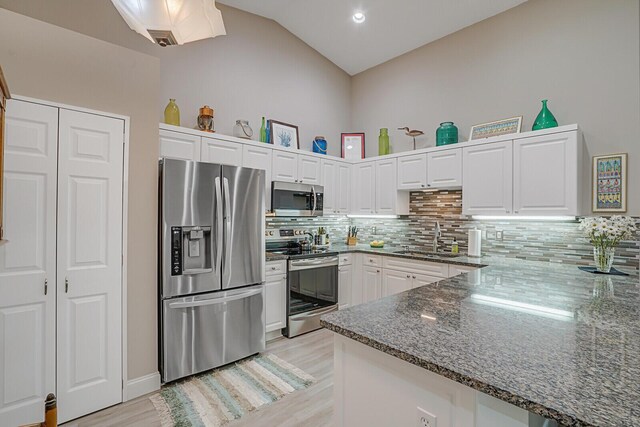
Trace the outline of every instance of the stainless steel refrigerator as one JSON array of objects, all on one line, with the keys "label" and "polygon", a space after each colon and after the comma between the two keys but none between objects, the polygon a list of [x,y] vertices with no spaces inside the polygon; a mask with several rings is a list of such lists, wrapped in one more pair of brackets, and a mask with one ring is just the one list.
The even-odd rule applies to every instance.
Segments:
[{"label": "stainless steel refrigerator", "polygon": [[264,273],[265,252],[264,235],[264,203],[265,173],[261,170],[163,158],[160,162],[159,243],[159,300],[160,368],[163,382],[168,382],[232,362],[265,350]]}]

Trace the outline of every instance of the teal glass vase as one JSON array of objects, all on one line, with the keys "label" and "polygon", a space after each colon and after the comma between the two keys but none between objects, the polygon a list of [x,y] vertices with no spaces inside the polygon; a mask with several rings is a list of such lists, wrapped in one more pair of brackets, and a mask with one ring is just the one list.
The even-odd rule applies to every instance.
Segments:
[{"label": "teal glass vase", "polygon": [[556,119],[547,106],[548,100],[544,99],[546,100],[542,100],[542,108],[535,120],[532,129],[533,131],[543,129],[549,128],[558,127],[558,123]]},{"label": "teal glass vase", "polygon": [[381,128],[380,130],[379,141],[379,154],[380,156],[389,154],[390,152],[389,137],[388,132],[388,128]]},{"label": "teal glass vase", "polygon": [[458,129],[453,122],[444,122],[440,124],[440,127],[436,131],[436,146],[448,145],[449,144],[454,144],[458,142]]}]

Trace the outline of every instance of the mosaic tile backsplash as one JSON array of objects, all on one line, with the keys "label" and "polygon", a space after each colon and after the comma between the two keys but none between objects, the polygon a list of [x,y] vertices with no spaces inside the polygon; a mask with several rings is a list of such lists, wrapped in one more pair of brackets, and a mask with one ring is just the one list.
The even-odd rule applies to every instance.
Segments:
[{"label": "mosaic tile backsplash", "polygon": [[[322,226],[326,228],[332,240],[345,241],[348,226],[354,225],[359,228],[358,240],[365,243],[374,240],[385,240],[385,246],[399,247],[406,245],[415,250],[430,250],[432,246],[436,221],[440,223],[442,235],[438,249],[449,252],[453,238],[457,240],[461,252],[467,252],[467,233],[469,229],[477,228],[483,231],[482,248],[483,255],[498,255],[511,258],[581,265],[591,265],[593,261],[592,247],[578,228],[578,221],[524,221],[520,220],[479,221],[462,214],[462,190],[456,190],[411,192],[410,201],[410,215],[392,219],[362,218],[347,218],[343,216],[327,216],[319,218],[271,218],[267,220],[268,227],[304,227],[315,229]],[[640,259],[640,241],[637,235],[635,240],[622,242],[616,250],[615,267],[638,271]],[[497,231],[503,231],[503,240],[496,240]]]}]

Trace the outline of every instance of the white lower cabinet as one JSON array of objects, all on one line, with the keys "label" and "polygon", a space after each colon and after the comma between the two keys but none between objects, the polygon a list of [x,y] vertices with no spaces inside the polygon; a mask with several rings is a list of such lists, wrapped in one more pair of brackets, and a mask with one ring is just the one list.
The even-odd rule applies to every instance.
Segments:
[{"label": "white lower cabinet", "polygon": [[448,276],[451,277],[461,274],[476,270],[478,268],[469,266],[455,265],[451,264],[450,266],[449,264],[449,271]]},{"label": "white lower cabinet", "polygon": [[286,261],[275,261],[266,263],[265,300],[265,305],[266,333],[276,331],[286,327],[286,290],[287,288]]},{"label": "white lower cabinet", "polygon": [[58,421],[62,423],[122,401],[122,211],[124,120],[111,117],[14,100],[7,104],[6,126],[5,215],[6,237],[9,241],[0,247],[0,384],[6,385],[0,389],[0,425],[21,425],[42,421],[43,401],[48,393],[56,393],[58,400]]},{"label": "white lower cabinet", "polygon": [[370,266],[364,266],[362,270],[362,302],[368,302],[376,300],[382,297],[382,270],[380,267]]},{"label": "white lower cabinet", "polygon": [[384,297],[403,292],[412,289],[413,285],[412,277],[411,273],[403,271],[389,270],[384,269],[382,277],[382,296]]},{"label": "white lower cabinet", "polygon": [[354,277],[353,270],[353,265],[342,265],[338,267],[338,297],[339,309],[343,309],[348,307],[351,305],[352,285]]}]

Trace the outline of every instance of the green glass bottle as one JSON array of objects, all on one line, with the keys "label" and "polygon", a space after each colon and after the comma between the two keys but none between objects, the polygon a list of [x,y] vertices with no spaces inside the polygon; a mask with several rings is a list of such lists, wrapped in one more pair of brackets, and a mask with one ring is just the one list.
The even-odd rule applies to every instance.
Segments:
[{"label": "green glass bottle", "polygon": [[175,104],[175,99],[170,99],[170,100],[166,107],[164,111],[164,117],[165,123],[171,125],[180,126],[180,112],[178,107],[176,103]]},{"label": "green glass bottle", "polygon": [[558,122],[554,116],[550,111],[547,106],[547,99],[542,100],[542,108],[535,120],[533,125],[532,130],[537,130],[556,127],[558,126]]},{"label": "green glass bottle", "polygon": [[260,130],[260,142],[267,142],[266,137],[266,136],[265,117],[262,117],[262,122]]},{"label": "green glass bottle", "polygon": [[381,128],[380,130],[379,141],[379,155],[385,155],[389,154],[390,150],[389,141],[388,128]]},{"label": "green glass bottle", "polygon": [[446,145],[450,144],[454,144],[458,142],[458,129],[453,122],[444,122],[440,124],[440,127],[436,131],[436,146]]}]

